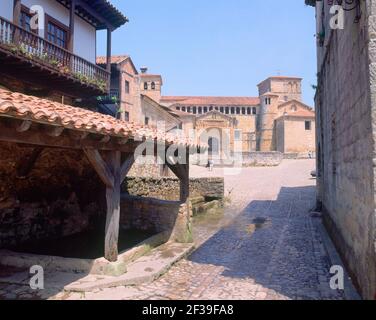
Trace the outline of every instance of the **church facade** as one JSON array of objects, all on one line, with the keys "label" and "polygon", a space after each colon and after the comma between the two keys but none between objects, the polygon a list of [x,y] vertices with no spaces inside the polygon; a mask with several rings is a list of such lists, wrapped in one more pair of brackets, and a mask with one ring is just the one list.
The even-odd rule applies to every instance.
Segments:
[{"label": "church facade", "polygon": [[[315,113],[312,108],[302,102],[301,78],[277,76],[268,78],[258,85],[259,96],[255,97],[223,97],[201,96],[162,96],[163,79],[161,75],[147,73],[147,68],[142,68],[139,73],[129,56],[112,56],[112,69],[111,91],[117,98],[120,105],[113,108],[120,110],[120,117],[124,120],[139,124],[143,124],[156,127],[162,122],[165,126],[164,130],[168,132],[179,128],[194,141],[209,145],[209,156],[215,160],[231,159],[233,155],[238,153],[245,154],[255,152],[271,152],[276,151],[287,154],[307,155],[315,151]],[[98,57],[97,64],[104,63],[104,57]],[[111,103],[106,107],[111,108]]]},{"label": "church facade", "polygon": [[[313,109],[302,102],[301,78],[293,77],[275,76],[262,81],[258,86],[259,97],[203,97],[181,96],[164,96],[160,92],[152,92],[160,90],[162,86],[158,79],[162,78],[153,78],[154,84],[149,90],[142,93],[157,99],[159,104],[169,108],[171,112],[179,116],[182,123],[181,127],[187,135],[194,131],[196,139],[209,143],[209,152],[212,157],[220,159],[237,153],[266,152],[277,151],[286,154],[308,155],[315,152],[315,113]],[[143,88],[147,88],[146,84]]]}]

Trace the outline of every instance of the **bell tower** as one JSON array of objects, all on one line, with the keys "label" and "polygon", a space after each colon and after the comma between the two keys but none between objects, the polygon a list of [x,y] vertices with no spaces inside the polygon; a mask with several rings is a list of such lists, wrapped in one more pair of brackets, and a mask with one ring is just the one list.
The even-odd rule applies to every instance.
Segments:
[{"label": "bell tower", "polygon": [[257,150],[265,152],[276,150],[275,127],[275,121],[278,116],[278,106],[285,102],[293,100],[302,101],[301,86],[302,78],[291,77],[277,76],[275,77],[271,77],[261,82],[258,86],[261,105],[260,113],[258,118],[257,127]]},{"label": "bell tower", "polygon": [[139,77],[140,93],[149,97],[158,103],[160,103],[161,97],[161,88],[162,90],[163,81],[161,75],[149,74],[148,72],[148,68],[146,67],[142,67],[141,70]]}]

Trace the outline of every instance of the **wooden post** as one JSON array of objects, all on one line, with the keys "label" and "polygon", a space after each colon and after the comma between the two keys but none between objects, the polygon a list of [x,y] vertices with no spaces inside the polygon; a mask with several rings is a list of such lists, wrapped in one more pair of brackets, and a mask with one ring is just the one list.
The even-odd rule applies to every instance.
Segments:
[{"label": "wooden post", "polygon": [[127,154],[122,164],[121,161],[121,151],[109,151],[106,160],[104,160],[98,150],[90,149],[84,149],[85,154],[104,184],[106,185],[106,194],[107,208],[105,234],[105,258],[111,262],[116,262],[118,257],[118,242],[119,234],[120,212],[121,185],[132,166],[134,162],[134,158],[133,154]]},{"label": "wooden post", "polygon": [[14,0],[13,7],[13,23],[18,26],[20,25],[21,7],[21,0]]},{"label": "wooden post", "polygon": [[71,0],[70,12],[69,27],[69,35],[68,50],[73,53],[74,49],[74,39],[75,21],[75,16],[76,0]]},{"label": "wooden post", "polygon": [[[112,46],[112,32],[110,28],[108,26],[107,31],[107,65],[106,67],[107,71],[111,73],[111,60],[112,50],[111,52]],[[108,85],[108,92],[110,92],[110,85],[111,77],[110,77]]]},{"label": "wooden post", "polygon": [[190,195],[189,186],[189,152],[187,152],[186,158],[186,164],[182,164],[178,163],[174,164],[171,164],[167,162],[167,165],[175,175],[179,178],[180,182],[180,198],[181,202],[186,202]]},{"label": "wooden post", "polygon": [[[13,22],[16,26],[20,26],[21,8],[21,0],[14,0],[13,5]],[[20,39],[20,33],[18,29],[14,29],[13,38],[13,40],[12,38],[14,44],[18,44]]]},{"label": "wooden post", "polygon": [[182,174],[180,178],[180,198],[181,202],[186,202],[190,195],[189,190],[189,164],[187,165],[179,165],[181,166]]},{"label": "wooden post", "polygon": [[108,261],[112,262],[116,262],[118,257],[118,242],[119,234],[120,212],[120,203],[121,183],[120,179],[121,159],[121,153],[118,151],[110,151],[108,158],[108,163],[109,167],[113,174],[114,180],[114,187],[106,187],[107,212],[105,234],[105,257]]}]

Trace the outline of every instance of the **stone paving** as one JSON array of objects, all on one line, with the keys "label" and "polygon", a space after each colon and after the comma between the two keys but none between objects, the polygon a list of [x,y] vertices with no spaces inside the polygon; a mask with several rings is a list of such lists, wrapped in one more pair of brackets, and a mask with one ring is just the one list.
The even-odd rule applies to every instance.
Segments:
[{"label": "stone paving", "polygon": [[[62,299],[66,300],[87,299],[145,299],[152,300],[185,299],[193,300],[200,299],[279,300],[302,299],[345,299],[344,292],[331,290],[329,286],[331,264],[318,227],[321,222],[320,218],[310,216],[310,211],[315,207],[315,181],[309,176],[315,165],[313,160],[287,160],[280,167],[270,168],[245,168],[239,175],[225,175],[226,195],[230,197],[232,202],[223,213],[212,213],[195,219],[194,227],[197,250],[186,259],[180,261],[163,276],[153,283],[136,287],[119,287],[88,293],[41,292],[36,298]],[[35,294],[13,286],[0,286],[0,298],[35,298]],[[206,169],[194,167],[191,172],[195,176],[219,176],[225,174],[221,168],[209,173]]]}]

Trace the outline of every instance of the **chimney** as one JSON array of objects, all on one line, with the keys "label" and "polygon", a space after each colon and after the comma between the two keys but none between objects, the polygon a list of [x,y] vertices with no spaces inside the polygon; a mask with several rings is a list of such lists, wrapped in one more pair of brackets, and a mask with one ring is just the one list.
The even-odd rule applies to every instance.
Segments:
[{"label": "chimney", "polygon": [[146,67],[141,67],[140,69],[142,74],[146,74],[148,70],[148,68]]}]

